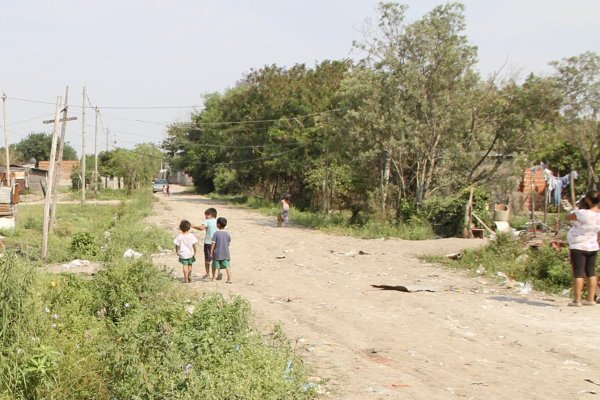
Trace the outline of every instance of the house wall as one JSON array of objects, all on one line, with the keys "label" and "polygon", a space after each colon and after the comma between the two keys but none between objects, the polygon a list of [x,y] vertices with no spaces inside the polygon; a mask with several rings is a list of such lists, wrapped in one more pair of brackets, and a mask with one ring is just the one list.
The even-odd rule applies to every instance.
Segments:
[{"label": "house wall", "polygon": [[[80,164],[80,160],[63,160],[61,164],[61,169],[59,185],[62,186],[66,186],[71,187],[71,176],[73,169],[78,168]],[[44,170],[49,171],[49,161],[40,161],[38,168]]]}]

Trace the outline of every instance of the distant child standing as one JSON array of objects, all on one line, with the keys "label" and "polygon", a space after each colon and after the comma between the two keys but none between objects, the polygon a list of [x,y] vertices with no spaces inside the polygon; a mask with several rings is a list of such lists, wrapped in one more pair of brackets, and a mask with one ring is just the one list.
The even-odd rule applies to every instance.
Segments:
[{"label": "distant child standing", "polygon": [[190,232],[191,226],[190,222],[186,220],[182,220],[179,226],[181,233],[177,235],[174,241],[176,252],[179,257],[179,262],[182,264],[184,280],[185,283],[190,283],[191,279],[192,265],[195,261],[195,255],[197,251],[197,245],[198,241],[195,235]]},{"label": "distant child standing", "polygon": [[205,231],[205,236],[203,250],[204,254],[205,266],[205,275],[201,278],[206,280],[209,276],[211,269],[211,264],[212,260],[211,251],[212,238],[214,234],[217,230],[217,225],[216,221],[217,215],[217,210],[214,208],[209,208],[204,211],[205,219],[203,224],[196,226],[192,226],[192,228]]},{"label": "distant child standing", "polygon": [[289,223],[289,217],[290,203],[291,195],[289,194],[285,194],[282,199],[281,201],[282,213],[283,221],[282,226],[288,225]]},{"label": "distant child standing", "polygon": [[211,251],[213,262],[213,272],[211,280],[215,279],[217,271],[220,275],[220,270],[225,269],[227,274],[227,279],[226,283],[232,283],[231,279],[230,264],[230,256],[229,247],[231,240],[229,233],[225,229],[227,222],[226,218],[221,217],[217,219],[217,222],[218,231],[213,234],[212,241]]}]

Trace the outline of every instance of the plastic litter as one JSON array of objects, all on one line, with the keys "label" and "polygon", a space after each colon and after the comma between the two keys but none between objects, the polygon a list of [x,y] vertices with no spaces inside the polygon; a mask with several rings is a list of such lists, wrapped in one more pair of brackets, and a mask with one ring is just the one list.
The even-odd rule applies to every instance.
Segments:
[{"label": "plastic litter", "polygon": [[123,257],[128,258],[138,258],[142,256],[144,254],[134,251],[134,250],[129,248],[124,252]]},{"label": "plastic litter", "polygon": [[87,266],[91,263],[87,260],[85,260],[75,259],[68,263],[62,265],[63,268],[68,269],[77,268],[83,266]]},{"label": "plastic litter", "polygon": [[532,282],[530,281],[528,281],[523,284],[524,283],[519,282],[519,285],[522,285],[521,289],[519,290],[519,294],[529,294],[532,292],[533,288]]},{"label": "plastic litter", "polygon": [[288,360],[286,367],[283,373],[283,376],[284,378],[289,380],[290,379],[290,375],[293,368],[293,364],[292,360]]}]

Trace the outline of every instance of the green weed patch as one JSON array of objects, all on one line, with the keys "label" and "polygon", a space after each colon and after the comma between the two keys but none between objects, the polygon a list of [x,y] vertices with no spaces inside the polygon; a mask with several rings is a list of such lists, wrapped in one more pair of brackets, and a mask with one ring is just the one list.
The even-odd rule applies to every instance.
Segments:
[{"label": "green weed patch", "polygon": [[[154,266],[148,255],[137,259],[123,259],[123,248],[132,248],[145,254],[170,244],[170,237],[158,227],[144,225],[141,221],[150,211],[154,199],[147,193],[137,193],[119,206],[73,207],[67,214],[59,214],[58,225],[65,231],[51,236],[51,253],[55,259],[66,259],[75,254],[95,257],[105,262],[92,280],[71,274],[54,275],[37,271],[29,251],[35,249],[38,210],[33,206],[25,212],[26,223],[9,238],[10,248],[0,260],[0,399],[312,399],[315,395],[310,385],[306,385],[306,370],[287,340],[276,327],[270,338],[266,338],[250,326],[250,305],[239,297],[227,299],[220,295],[195,295],[183,290],[170,274]],[[26,239],[30,241],[28,249],[17,246]]]},{"label": "green weed patch", "polygon": [[495,241],[480,249],[465,250],[462,257],[457,260],[451,260],[446,257],[427,257],[427,261],[434,261],[455,268],[465,269],[474,272],[483,267],[487,275],[495,277],[497,272],[502,272],[512,279],[523,282],[531,280],[535,289],[551,292],[560,292],[572,285],[572,277],[567,248],[557,252],[546,243],[541,248],[529,248],[525,242],[514,238],[510,235],[500,234]]}]

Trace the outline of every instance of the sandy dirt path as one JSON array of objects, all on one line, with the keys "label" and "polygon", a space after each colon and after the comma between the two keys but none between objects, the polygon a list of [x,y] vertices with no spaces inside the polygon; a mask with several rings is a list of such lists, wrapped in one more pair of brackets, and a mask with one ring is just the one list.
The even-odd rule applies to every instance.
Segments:
[{"label": "sandy dirt path", "polygon": [[[233,284],[195,280],[188,289],[242,296],[251,303],[258,321],[265,326],[280,322],[304,359],[314,379],[322,380],[321,399],[559,399],[600,398],[600,307],[568,308],[567,299],[538,293],[522,295],[488,280],[420,261],[416,256],[426,254],[445,254],[481,244],[478,240],[449,239],[424,241],[368,240],[330,235],[298,227],[277,228],[274,220],[256,212],[212,201],[204,197],[175,192],[169,199],[157,193],[156,215],[148,219],[176,234],[179,221],[184,218],[201,224],[205,208],[213,206],[229,220],[228,229],[232,237]],[[409,293],[376,289],[370,285],[428,286],[436,291]],[[173,268],[176,276],[182,277],[175,255],[156,256],[155,263]],[[203,265],[200,261],[194,270],[195,278],[201,277]]]}]

